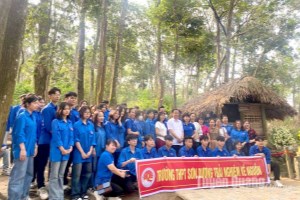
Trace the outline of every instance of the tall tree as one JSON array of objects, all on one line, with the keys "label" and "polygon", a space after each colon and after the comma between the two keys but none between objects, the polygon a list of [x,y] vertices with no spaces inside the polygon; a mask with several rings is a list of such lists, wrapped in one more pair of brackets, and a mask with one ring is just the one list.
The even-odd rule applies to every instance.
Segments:
[{"label": "tall tree", "polygon": [[[0,128],[1,126],[0,135],[0,140],[2,143],[4,135],[6,126],[6,122],[9,111],[9,108],[13,100],[13,95],[15,88],[17,73],[19,66],[20,55],[23,37],[25,28],[25,24],[27,13],[27,0],[11,0],[11,6],[6,5],[7,2],[2,2],[9,10],[7,19],[10,19],[7,22],[6,27],[0,27],[5,29],[4,37],[2,45],[2,53],[0,57],[0,69],[2,73],[0,73],[0,83],[1,87],[0,94],[0,111],[1,109],[0,118]],[[1,15],[3,14],[1,11]]]},{"label": "tall tree", "polygon": [[77,86],[78,98],[79,100],[83,100],[84,98],[84,75],[85,55],[85,27],[86,21],[85,23],[86,17],[87,5],[87,1],[85,0],[81,0],[80,19],[79,29],[78,52],[78,59],[77,78]]},{"label": "tall tree", "polygon": [[97,79],[96,83],[97,83],[96,87],[97,91],[97,103],[99,103],[103,100],[104,92],[104,88],[106,76],[106,72],[107,54],[106,50],[107,30],[107,19],[108,5],[108,1],[106,0],[102,0],[102,17],[101,24],[100,43],[100,59],[98,69]]},{"label": "tall tree", "polygon": [[121,15],[119,21],[118,33],[117,35],[115,51],[114,61],[113,65],[112,74],[110,94],[110,102],[113,106],[114,105],[117,103],[117,87],[119,71],[120,63],[120,55],[122,46],[123,34],[125,27],[125,20],[127,12],[128,6],[128,0],[122,0],[121,13]]},{"label": "tall tree", "polygon": [[49,36],[51,25],[51,8],[52,0],[41,0],[40,4],[39,5],[38,26],[38,39],[39,43],[38,58],[36,66],[34,72],[34,81],[35,93],[44,97],[44,98],[48,95],[46,95],[49,77],[49,69],[48,71],[49,63]]},{"label": "tall tree", "polygon": [[11,1],[9,0],[4,0],[0,1],[0,32],[0,59],[1,61],[1,57],[2,47],[4,39],[6,27],[8,15],[10,9],[11,3]]}]

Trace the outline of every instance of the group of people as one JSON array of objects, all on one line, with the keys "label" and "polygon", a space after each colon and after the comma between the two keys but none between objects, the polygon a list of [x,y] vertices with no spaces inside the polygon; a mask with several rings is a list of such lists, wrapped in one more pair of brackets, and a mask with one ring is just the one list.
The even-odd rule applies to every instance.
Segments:
[{"label": "group of people", "polygon": [[[135,161],[141,159],[148,159],[162,157],[190,157],[261,156],[266,158],[269,172],[273,170],[277,186],[283,186],[280,182],[280,170],[276,163],[271,162],[270,150],[264,146],[263,138],[257,135],[248,122],[236,121],[234,126],[228,123],[228,117],[224,115],[221,119],[207,119],[199,117],[194,113],[186,113],[182,115],[179,109],[173,109],[169,118],[163,106],[156,110],[141,111],[138,107],[128,108],[126,104],[121,104],[110,110],[108,101],[103,101],[100,105],[88,106],[88,101],[77,102],[77,93],[69,92],[64,95],[64,100],[60,102],[61,90],[55,87],[48,91],[49,102],[46,106],[44,99],[33,94],[29,94],[21,96],[22,103],[11,108],[7,126],[7,133],[12,133],[12,155],[13,165],[10,175],[8,189],[8,200],[29,199],[29,189],[37,183],[38,193],[41,199],[64,200],[64,190],[71,186],[71,197],[75,200],[89,199],[88,194],[92,195],[98,200],[108,197],[112,199],[117,199],[126,193],[131,193],[138,189],[136,176]],[[49,160],[48,175],[49,179],[48,188],[45,184],[45,172]],[[68,177],[71,173],[71,185]]]}]

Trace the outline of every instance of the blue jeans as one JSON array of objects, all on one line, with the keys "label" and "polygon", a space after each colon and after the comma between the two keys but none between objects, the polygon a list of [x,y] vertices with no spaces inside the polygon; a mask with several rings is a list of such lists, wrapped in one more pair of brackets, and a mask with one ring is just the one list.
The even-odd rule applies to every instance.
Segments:
[{"label": "blue jeans", "polygon": [[63,181],[64,174],[66,166],[68,161],[62,161],[60,162],[51,162],[51,169],[49,183],[49,199],[54,200],[64,200]]},{"label": "blue jeans", "polygon": [[3,157],[3,169],[5,169],[9,168],[9,156],[8,158],[9,154],[9,150],[7,149],[6,149],[0,152],[0,158]]},{"label": "blue jeans", "polygon": [[27,198],[29,194],[30,185],[33,177],[33,157],[26,157],[26,160],[22,161],[18,159],[14,159],[14,164],[10,175],[8,187],[8,200],[20,200],[27,199]]},{"label": "blue jeans", "polygon": [[73,164],[72,169],[72,190],[71,194],[72,198],[78,198],[84,196],[87,192],[87,188],[88,190],[89,183],[92,173],[92,163],[88,162],[84,162],[84,163]]}]

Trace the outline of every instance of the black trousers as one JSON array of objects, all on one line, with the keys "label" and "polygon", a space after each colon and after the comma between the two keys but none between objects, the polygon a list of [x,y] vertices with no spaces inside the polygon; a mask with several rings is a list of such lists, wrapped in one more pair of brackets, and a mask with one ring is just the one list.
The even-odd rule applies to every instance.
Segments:
[{"label": "black trousers", "polygon": [[64,177],[64,185],[68,185],[68,176],[70,169],[70,167],[73,161],[73,150],[70,154],[68,162],[65,170]]},{"label": "black trousers", "polygon": [[123,191],[122,187],[115,183],[111,182],[110,184],[111,184],[112,191],[108,193],[106,193],[102,196],[109,197],[116,197],[123,196],[124,194],[124,189]]},{"label": "black trousers", "polygon": [[111,182],[116,184],[122,188],[126,193],[130,193],[134,192],[137,188],[136,187],[136,182],[137,180],[135,175],[129,174],[130,176],[124,178],[124,179],[116,175],[113,175],[112,178]]},{"label": "black trousers", "polygon": [[274,177],[275,182],[276,180],[280,180],[280,165],[279,167],[278,163],[274,162],[271,161],[271,171],[273,171]]},{"label": "black trousers", "polygon": [[[38,153],[35,159],[36,160],[38,161],[36,172],[37,174],[37,182],[38,188],[45,187],[45,178],[44,174],[46,166],[48,162],[50,151],[50,145],[48,144],[40,144],[38,147]],[[49,170],[50,172],[50,169]]]},{"label": "black trousers", "polygon": [[176,152],[176,157],[178,155],[179,151],[182,146],[183,145],[172,145],[172,147]]}]

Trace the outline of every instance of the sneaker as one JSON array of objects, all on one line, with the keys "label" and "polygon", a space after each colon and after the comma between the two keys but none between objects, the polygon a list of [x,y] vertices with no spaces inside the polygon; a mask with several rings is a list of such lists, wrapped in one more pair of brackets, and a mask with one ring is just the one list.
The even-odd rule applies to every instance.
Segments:
[{"label": "sneaker", "polygon": [[103,196],[98,194],[98,191],[94,191],[92,196],[96,197],[95,198],[95,200],[103,200],[106,198]]},{"label": "sneaker", "polygon": [[41,200],[45,200],[48,199],[49,195],[48,196],[48,192],[45,187],[41,187],[43,188],[38,189],[38,193]]},{"label": "sneaker", "polygon": [[274,183],[275,186],[281,188],[283,187],[283,184],[278,180],[277,179]]},{"label": "sneaker", "polygon": [[78,198],[72,198],[72,200],[84,200],[80,197]]},{"label": "sneaker", "polygon": [[33,189],[37,187],[37,184],[34,182],[33,181],[30,185],[30,189]]},{"label": "sneaker", "polygon": [[7,168],[2,170],[2,175],[9,176],[10,176],[11,170],[10,168]]},{"label": "sneaker", "polygon": [[87,195],[83,195],[82,198],[82,200],[89,200],[89,196]]},{"label": "sneaker", "polygon": [[66,190],[70,190],[71,189],[69,185],[63,185],[63,190],[65,191]]},{"label": "sneaker", "polygon": [[108,200],[123,200],[119,197],[108,197]]}]

